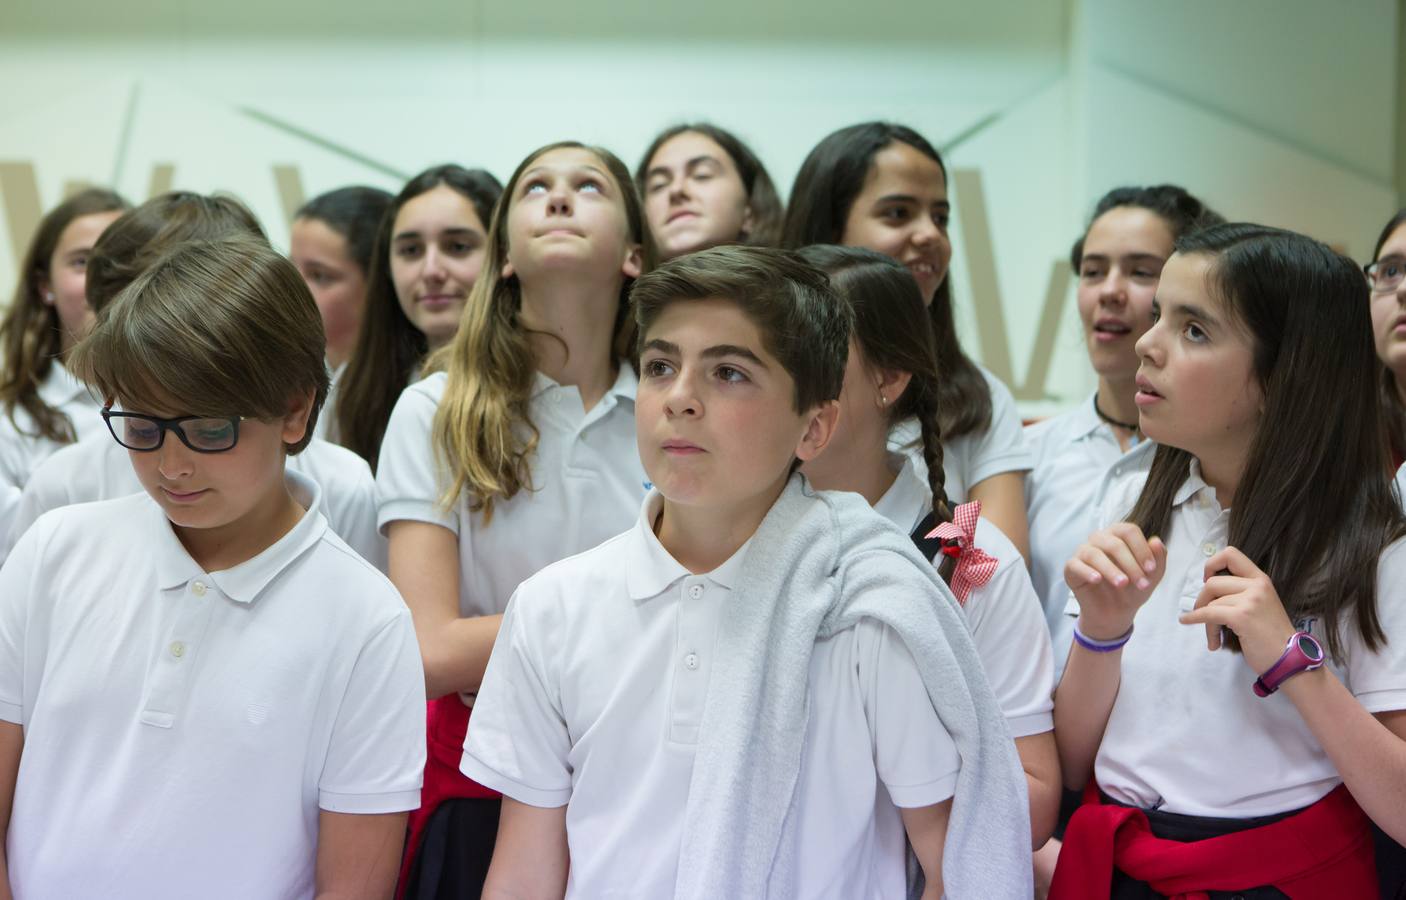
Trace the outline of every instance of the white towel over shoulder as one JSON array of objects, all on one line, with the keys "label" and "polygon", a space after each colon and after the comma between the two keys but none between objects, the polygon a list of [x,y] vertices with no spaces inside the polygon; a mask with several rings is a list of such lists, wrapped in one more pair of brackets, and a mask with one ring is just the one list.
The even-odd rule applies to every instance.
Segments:
[{"label": "white towel over shoulder", "polygon": [[742,567],[741,587],[730,596],[718,640],[720,654],[707,696],[688,799],[676,890],[678,898],[788,898],[794,895],[796,789],[809,710],[808,671],[815,642],[871,617],[889,626],[903,639],[919,668],[936,712],[957,746],[961,761],[943,859],[944,890],[951,898],[1029,898],[1032,894],[1027,792],[1019,760],[955,599],[909,538],[854,494],[814,492],[795,474],[758,529]]}]

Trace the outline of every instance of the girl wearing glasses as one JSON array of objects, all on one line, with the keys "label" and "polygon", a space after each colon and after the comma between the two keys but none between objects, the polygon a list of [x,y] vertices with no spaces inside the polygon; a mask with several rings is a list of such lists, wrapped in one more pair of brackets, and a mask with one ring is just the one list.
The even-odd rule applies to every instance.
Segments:
[{"label": "girl wearing glasses", "polygon": [[1371,285],[1371,315],[1377,353],[1384,366],[1381,387],[1393,467],[1400,468],[1406,461],[1406,209],[1402,209],[1386,224],[1377,242],[1372,263],[1365,268]]}]

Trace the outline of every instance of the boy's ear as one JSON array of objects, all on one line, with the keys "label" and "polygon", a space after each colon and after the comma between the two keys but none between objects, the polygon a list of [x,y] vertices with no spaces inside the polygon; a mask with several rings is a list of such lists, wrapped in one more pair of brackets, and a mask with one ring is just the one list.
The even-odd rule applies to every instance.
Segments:
[{"label": "boy's ear", "polygon": [[642,270],[642,249],[640,244],[629,244],[622,266],[622,274],[627,278],[634,279],[640,277]]},{"label": "boy's ear", "polygon": [[307,431],[307,425],[315,395],[311,392],[307,393],[295,395],[290,399],[287,412],[283,418],[282,429],[282,440],[285,445],[293,445],[302,440]]},{"label": "boy's ear", "polygon": [[795,457],[804,462],[815,458],[825,449],[835,433],[840,414],[840,407],[838,399],[824,402],[811,412],[807,428],[796,448]]}]

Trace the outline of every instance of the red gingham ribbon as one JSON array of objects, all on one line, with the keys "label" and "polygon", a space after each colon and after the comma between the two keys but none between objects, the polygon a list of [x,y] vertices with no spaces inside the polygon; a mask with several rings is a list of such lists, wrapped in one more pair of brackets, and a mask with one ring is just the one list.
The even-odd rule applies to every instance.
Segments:
[{"label": "red gingham ribbon", "polygon": [[986,584],[998,569],[998,560],[975,546],[974,535],[981,507],[980,502],[974,501],[956,507],[953,514],[954,522],[939,524],[927,537],[937,537],[946,542],[941,552],[958,560],[949,585],[960,604],[964,604],[973,588]]}]

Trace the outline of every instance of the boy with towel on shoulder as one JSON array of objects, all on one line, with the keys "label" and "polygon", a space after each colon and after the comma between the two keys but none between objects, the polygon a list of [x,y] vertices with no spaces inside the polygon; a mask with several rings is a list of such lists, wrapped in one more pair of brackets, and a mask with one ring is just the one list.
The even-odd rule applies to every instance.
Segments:
[{"label": "boy with towel on shoulder", "polygon": [[635,527],[596,548],[548,567],[521,585],[508,608],[478,699],[461,766],[466,775],[505,794],[500,831],[484,897],[889,897],[1031,897],[1028,812],[1022,770],[956,602],[910,539],[855,494],[813,492],[795,468],[823,451],[836,425],[852,315],[821,273],[788,251],[733,246],[681,257],[640,278],[631,294],[639,327],[640,379],[636,409],[639,451],[653,485]]}]

